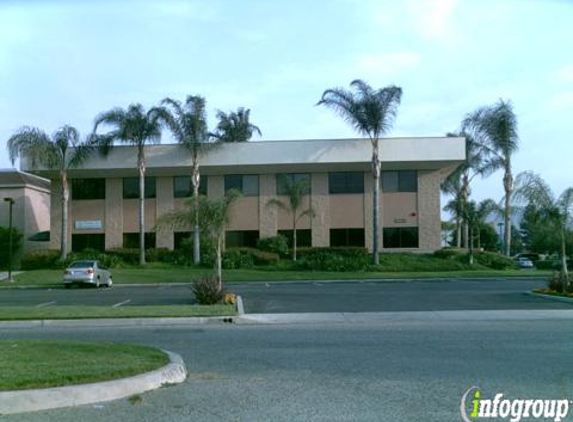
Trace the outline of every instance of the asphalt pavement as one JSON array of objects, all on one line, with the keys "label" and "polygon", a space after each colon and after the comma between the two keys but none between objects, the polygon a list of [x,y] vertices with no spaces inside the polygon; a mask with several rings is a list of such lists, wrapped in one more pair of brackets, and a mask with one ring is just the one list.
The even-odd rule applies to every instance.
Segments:
[{"label": "asphalt pavement", "polygon": [[141,395],[141,400],[123,400],[89,406],[2,417],[3,421],[49,422],[104,421],[139,422],[217,421],[272,422],[345,422],[460,421],[460,401],[464,392],[475,385],[481,388],[483,398],[493,398],[494,394],[501,393],[508,398],[535,399],[573,399],[573,333],[568,320],[561,320],[557,313],[554,319],[535,320],[536,311],[528,311],[532,319],[519,321],[483,319],[476,314],[472,320],[461,321],[447,320],[440,321],[420,319],[413,321],[397,317],[391,322],[288,325],[210,325],[183,327],[154,327],[55,329],[3,329],[0,334],[1,339],[70,339],[109,340],[153,345],[182,354],[190,374],[186,382]]},{"label": "asphalt pavement", "polygon": [[[466,310],[541,309],[573,309],[573,304],[558,302],[528,295],[529,290],[545,286],[545,280],[519,279],[444,279],[440,280],[396,280],[339,282],[247,283],[227,284],[228,289],[242,296],[246,313],[294,313],[317,312],[389,312],[412,311]],[[190,285],[165,285],[156,286],[127,286],[117,285],[111,288],[49,289],[0,289],[0,306],[33,306],[80,305],[119,306],[181,304],[193,303],[193,294]]]}]

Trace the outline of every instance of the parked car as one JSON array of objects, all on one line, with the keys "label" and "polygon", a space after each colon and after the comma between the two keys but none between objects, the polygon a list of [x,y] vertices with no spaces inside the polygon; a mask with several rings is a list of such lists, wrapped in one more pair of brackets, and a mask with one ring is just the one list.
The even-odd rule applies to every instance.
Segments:
[{"label": "parked car", "polygon": [[525,257],[521,257],[517,258],[517,263],[519,267],[520,268],[535,268],[534,264],[533,263],[529,258]]},{"label": "parked car", "polygon": [[113,283],[111,272],[106,268],[100,266],[98,260],[82,260],[73,262],[64,272],[63,278],[64,286],[68,288],[75,284],[88,284],[98,287],[102,286],[111,287]]}]

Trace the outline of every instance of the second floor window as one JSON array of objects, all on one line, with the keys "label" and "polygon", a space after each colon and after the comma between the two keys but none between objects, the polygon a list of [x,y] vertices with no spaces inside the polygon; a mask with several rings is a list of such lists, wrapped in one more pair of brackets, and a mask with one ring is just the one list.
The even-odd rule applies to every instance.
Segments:
[{"label": "second floor window", "polygon": [[[173,179],[173,193],[175,198],[185,198],[193,196],[193,187],[191,181],[191,176],[175,176]],[[200,176],[199,195],[207,195],[207,176]]]},{"label": "second floor window", "polygon": [[242,193],[242,195],[247,196],[259,196],[259,175],[225,175],[225,193],[232,189],[235,189]]},{"label": "second floor window", "polygon": [[382,171],[382,178],[381,182],[382,192],[386,193],[399,192],[417,192],[417,171],[413,170],[401,170],[397,171]]},{"label": "second floor window", "polygon": [[[135,199],[139,198],[139,177],[133,178],[123,178],[123,199]],[[156,198],[156,179],[153,177],[145,177],[145,198]]]},{"label": "second floor window", "polygon": [[84,200],[105,199],[105,179],[101,178],[96,178],[92,179],[71,179],[71,194],[72,200]]},{"label": "second floor window", "polygon": [[329,173],[329,193],[332,194],[359,193],[364,193],[364,173],[360,172],[338,172],[334,173]]},{"label": "second floor window", "polygon": [[309,194],[310,192],[311,181],[310,174],[306,173],[290,173],[286,174],[276,175],[276,181],[277,195],[286,195],[286,189],[285,182],[293,185],[303,182],[305,182],[307,187],[305,194]]}]

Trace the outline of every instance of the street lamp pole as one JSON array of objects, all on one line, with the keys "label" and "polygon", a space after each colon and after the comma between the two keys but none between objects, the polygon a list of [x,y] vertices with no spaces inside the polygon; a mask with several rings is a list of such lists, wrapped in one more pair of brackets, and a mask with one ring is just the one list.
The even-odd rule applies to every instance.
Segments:
[{"label": "street lamp pole", "polygon": [[4,201],[9,203],[9,249],[8,272],[8,277],[7,282],[13,282],[12,275],[12,260],[13,256],[12,245],[12,233],[13,215],[13,211],[14,199],[10,197],[4,199]]}]

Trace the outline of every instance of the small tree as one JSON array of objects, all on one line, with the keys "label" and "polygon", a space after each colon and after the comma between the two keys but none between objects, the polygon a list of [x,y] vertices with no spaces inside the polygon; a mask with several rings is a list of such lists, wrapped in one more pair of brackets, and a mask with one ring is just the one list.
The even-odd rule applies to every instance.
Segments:
[{"label": "small tree", "polygon": [[[10,245],[10,229],[0,226],[0,269],[4,269],[8,268],[10,253],[9,247]],[[23,237],[22,233],[18,230],[12,226],[12,257],[17,256],[19,251],[22,246],[22,241]]]},{"label": "small tree", "polygon": [[292,219],[293,236],[292,249],[293,253],[292,257],[293,261],[297,261],[297,224],[301,218],[308,216],[312,218],[315,214],[311,207],[301,211],[303,198],[310,193],[310,187],[307,181],[303,180],[296,182],[284,174],[279,174],[277,177],[278,181],[282,187],[285,195],[287,196],[287,203],[275,198],[268,201],[266,205],[279,208],[291,215]]}]

